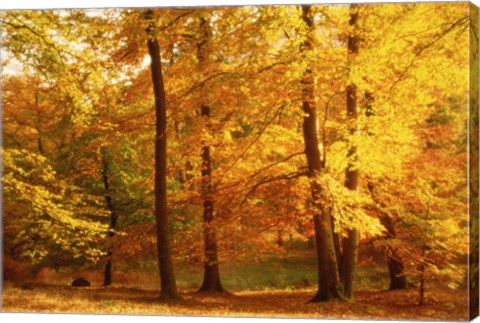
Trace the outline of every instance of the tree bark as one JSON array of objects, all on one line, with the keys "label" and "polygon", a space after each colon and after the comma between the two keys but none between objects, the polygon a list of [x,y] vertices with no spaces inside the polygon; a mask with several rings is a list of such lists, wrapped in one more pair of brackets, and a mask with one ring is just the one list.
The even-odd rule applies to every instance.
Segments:
[{"label": "tree bark", "polygon": [[113,231],[116,227],[118,215],[115,209],[112,198],[110,194],[110,189],[108,177],[108,162],[103,158],[102,180],[104,185],[106,206],[110,213],[110,222],[108,236],[110,241],[109,246],[107,253],[107,261],[105,266],[104,275],[104,279],[103,286],[110,286],[112,283],[112,260],[113,250],[112,239],[115,235]]},{"label": "tree bark", "polygon": [[155,98],[156,129],[155,140],[155,210],[157,237],[158,256],[160,277],[160,299],[178,298],[170,247],[166,190],[167,164],[167,135],[166,131],[167,127],[166,101],[161,64],[160,48],[154,28],[153,14],[153,10],[146,10],[145,15],[148,25],[146,30],[148,38],[147,44],[150,58],[151,58],[151,74]]},{"label": "tree bark", "polygon": [[390,280],[389,290],[393,290],[404,289],[408,287],[408,282],[407,278],[403,274],[404,268],[404,264],[400,260],[396,259],[394,255],[392,255],[387,258]]},{"label": "tree bark", "polygon": [[[203,211],[204,239],[204,276],[202,285],[198,291],[205,291],[220,292],[224,291],[221,281],[220,276],[217,247],[216,232],[213,221],[214,219],[214,207],[212,173],[212,161],[210,149],[210,145],[204,142],[202,149],[202,164],[201,169],[202,181]],[[199,70],[202,72],[205,68],[208,58],[208,44],[211,33],[208,20],[202,17],[200,20],[200,28],[201,38],[197,45],[197,56],[199,64]],[[210,106],[207,104],[201,104],[201,115],[208,127],[210,120]]]},{"label": "tree bark", "polygon": [[[302,106],[304,114],[303,125],[303,133],[305,145],[305,153],[307,161],[308,173],[310,180],[311,195],[313,200],[314,210],[313,218],[314,222],[316,249],[318,264],[318,289],[316,294],[310,302],[320,302],[327,301],[333,298],[343,298],[341,282],[338,273],[338,267],[332,229],[332,219],[329,210],[321,203],[325,199],[322,188],[317,179],[324,169],[324,165],[319,148],[317,115],[314,97],[314,88],[315,84],[311,68],[307,68],[302,79]],[[313,50],[311,37],[310,35],[314,30],[313,19],[310,12],[311,6],[307,5],[302,5],[302,19],[305,23],[309,31],[308,36],[302,47],[303,53],[307,54]]]},{"label": "tree bark", "polygon": [[[387,253],[387,262],[389,271],[390,281],[389,290],[393,290],[404,289],[408,287],[408,279],[403,273],[405,267],[402,261],[395,250],[388,246],[389,249]],[[380,219],[381,224],[384,226],[387,231],[387,237],[393,240],[396,236],[396,233],[394,223],[392,219],[388,214],[384,214]]]},{"label": "tree bark", "polygon": [[[203,211],[204,231],[204,255],[205,259],[204,266],[204,279],[199,291],[211,291],[220,292],[224,290],[220,279],[216,235],[213,222],[214,218],[214,205],[213,194],[211,158],[209,145],[205,145],[202,149],[202,171],[201,169],[202,179]],[[202,105],[200,114],[206,118],[210,118],[210,108],[206,105]]]},{"label": "tree bark", "polygon": [[[354,229],[350,229],[347,233],[347,237],[343,239],[343,249],[342,263],[340,275],[344,288],[344,295],[347,299],[352,297],[352,293],[353,275],[358,256],[358,249],[359,237],[358,230]],[[358,135],[358,115],[357,92],[357,87],[355,82],[347,85],[346,91],[347,113],[349,128],[349,133],[352,138]],[[353,191],[357,190],[359,177],[359,171],[356,164],[358,158],[356,146],[351,139],[349,146],[350,146],[347,155],[348,163],[345,176],[345,187]],[[358,45],[359,40],[356,34],[356,30],[358,18],[358,12],[353,4],[350,7],[350,16],[349,25],[351,29],[348,39],[348,64],[351,65],[353,59],[358,53],[359,46]]]},{"label": "tree bark", "polygon": [[[390,281],[389,290],[393,290],[404,289],[408,287],[408,279],[403,273],[405,267],[402,261],[395,250],[387,246],[388,250],[386,258],[389,271]],[[384,214],[380,217],[380,221],[387,231],[387,236],[389,239],[393,239],[396,237],[396,233],[395,229],[394,222],[388,214]],[[373,185],[369,184],[371,191]]]}]

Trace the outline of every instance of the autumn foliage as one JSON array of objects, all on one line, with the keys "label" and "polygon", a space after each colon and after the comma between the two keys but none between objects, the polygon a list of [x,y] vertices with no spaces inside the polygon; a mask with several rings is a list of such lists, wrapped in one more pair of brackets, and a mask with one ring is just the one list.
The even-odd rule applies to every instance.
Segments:
[{"label": "autumn foliage", "polygon": [[[357,267],[366,265],[388,270],[390,282],[381,289],[411,289],[400,295],[415,295],[414,303],[427,304],[435,299],[433,288],[460,290],[466,286],[468,250],[468,144],[469,44],[479,37],[470,18],[472,7],[465,3],[408,3],[402,4],[308,5],[192,8],[13,11],[2,12],[3,187],[4,201],[3,223],[4,255],[9,262],[34,276],[47,267],[65,274],[84,270],[104,274],[104,285],[121,285],[121,276],[148,271],[159,277],[151,288],[160,289],[161,299],[182,297],[182,275],[176,275],[178,268],[201,268],[203,274],[196,290],[227,294],[230,288],[224,281],[229,263],[268,264],[269,257],[287,258],[313,249],[315,281],[302,280],[312,293],[302,301],[321,302],[354,299],[362,283]],[[5,280],[29,280],[6,270]],[[375,297],[363,291],[361,298]]]}]

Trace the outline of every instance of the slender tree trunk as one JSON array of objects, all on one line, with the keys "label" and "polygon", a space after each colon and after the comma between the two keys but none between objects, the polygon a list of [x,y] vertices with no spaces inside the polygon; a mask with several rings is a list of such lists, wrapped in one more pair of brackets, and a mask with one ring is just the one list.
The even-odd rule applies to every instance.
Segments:
[{"label": "slender tree trunk", "polygon": [[347,299],[352,297],[352,290],[354,269],[357,261],[358,255],[358,243],[359,239],[358,234],[358,230],[348,230],[348,236],[343,241],[343,250],[344,250],[342,266],[341,275],[341,279],[344,286],[344,295]]},{"label": "slender tree trunk", "polygon": [[[202,149],[202,166],[201,170],[202,180],[203,212],[204,230],[204,276],[202,285],[198,291],[211,291],[218,292],[225,291],[221,283],[218,258],[217,244],[214,220],[214,207],[212,173],[212,162],[211,158],[210,145],[204,142]],[[197,56],[199,64],[199,69],[201,72],[205,69],[208,59],[208,47],[211,34],[208,20],[202,17],[200,20],[200,28],[201,38],[197,45]],[[210,106],[207,104],[201,104],[201,115],[204,119],[205,123],[209,126],[210,118]]]},{"label": "slender tree trunk", "polygon": [[[36,129],[37,127],[38,136],[37,140],[38,150],[41,155],[44,155],[44,151],[41,133],[40,128],[40,124],[39,115],[37,112],[37,124]],[[35,100],[34,104],[38,112],[39,106],[39,92],[38,83],[37,85],[35,95]]]},{"label": "slender tree trunk", "polygon": [[[204,279],[199,291],[215,291],[219,292],[224,290],[223,289],[220,278],[218,259],[217,244],[215,230],[213,222],[214,218],[214,210],[213,189],[211,176],[212,174],[211,164],[210,146],[208,145],[202,147],[202,181],[203,209],[204,233],[204,249],[205,253],[204,274]],[[210,118],[210,110],[208,106],[202,104],[201,115],[207,118]]]},{"label": "slender tree trunk", "polygon": [[[188,136],[190,125],[190,119],[187,115],[183,123],[177,122],[176,122],[174,126],[175,129],[176,139],[181,142],[184,137]],[[184,188],[186,183],[192,179],[191,171],[193,170],[193,167],[189,161],[188,160],[185,164],[185,169],[184,169],[177,171],[177,177],[180,184],[181,184]]]},{"label": "slender tree trunk", "polygon": [[[343,251],[342,264],[340,276],[344,287],[344,296],[348,298],[352,298],[352,289],[354,268],[358,257],[358,249],[359,237],[358,230],[354,229],[350,229],[347,233],[347,237],[343,241]],[[346,89],[347,115],[348,119],[350,136],[354,137],[358,135],[358,116],[357,93],[357,85],[351,82]],[[357,190],[359,177],[359,172],[356,163],[358,158],[357,149],[353,139],[350,143],[350,147],[347,154],[348,162],[345,177],[345,187],[353,191]],[[352,29],[348,37],[348,64],[350,65],[355,56],[358,54],[358,37],[355,33],[358,19],[358,12],[352,4],[350,10],[350,16],[349,25]]]},{"label": "slender tree trunk", "polygon": [[283,231],[279,229],[278,231],[277,229],[277,244],[279,247],[283,247],[285,244],[283,236]]},{"label": "slender tree trunk", "polygon": [[148,9],[145,13],[145,18],[148,22],[148,26],[146,30],[148,38],[147,44],[150,58],[151,58],[151,73],[155,99],[156,126],[155,145],[155,211],[159,268],[161,285],[160,298],[163,299],[178,298],[170,247],[166,190],[167,164],[167,135],[166,131],[167,127],[166,100],[162,72],[159,43],[154,28],[153,11]]},{"label": "slender tree trunk", "polygon": [[343,265],[342,266],[343,260],[343,256],[341,242],[341,236],[340,234],[335,232],[335,228],[334,221],[332,221],[332,229],[334,240],[334,244],[337,258],[337,262],[339,269],[341,269]]},{"label": "slender tree trunk", "polygon": [[420,278],[419,297],[419,305],[424,305],[425,303],[425,264],[423,263],[425,255],[425,251],[426,249],[425,245],[423,246],[422,247],[422,262],[420,265]]},{"label": "slender tree trunk", "polygon": [[[303,76],[302,83],[302,106],[304,114],[303,125],[303,132],[308,170],[308,175],[310,178],[311,193],[314,207],[314,216],[313,214],[317,258],[318,262],[318,291],[310,302],[318,302],[327,301],[332,298],[343,298],[341,284],[338,272],[338,267],[332,228],[332,219],[329,210],[324,207],[321,202],[324,198],[323,190],[316,177],[320,175],[324,169],[324,165],[319,148],[317,115],[314,97],[314,88],[315,84],[311,68],[307,68]],[[309,34],[302,48],[305,55],[313,50],[312,42],[310,34],[314,31],[313,19],[310,12],[311,6],[307,5],[302,5],[302,18],[309,30]]]},{"label": "slender tree trunk", "polygon": [[425,298],[424,293],[425,289],[424,282],[424,272],[422,271],[420,278],[420,288],[419,305],[424,305],[425,303]]},{"label": "slender tree trunk", "polygon": [[[390,281],[389,290],[393,290],[404,289],[408,287],[408,279],[403,273],[405,267],[402,261],[395,250],[388,250],[386,258],[389,272]],[[387,237],[393,240],[396,236],[396,233],[394,223],[392,219],[389,214],[384,213],[380,218],[382,225],[386,228],[387,232]],[[374,95],[370,92],[366,92],[365,95],[366,104],[365,115],[367,117],[371,117],[375,115],[375,111],[372,106],[374,99]],[[374,184],[369,181],[368,187],[374,200],[376,200],[374,196]],[[372,135],[372,133],[369,129],[367,134]],[[381,200],[375,202],[382,204]]]},{"label": "slender tree trunk", "polygon": [[107,208],[110,213],[110,222],[108,236],[110,241],[109,246],[107,253],[107,261],[105,266],[104,275],[104,279],[103,286],[110,286],[112,283],[112,260],[113,250],[112,239],[115,235],[113,231],[116,227],[118,215],[115,210],[112,198],[110,194],[110,189],[108,175],[108,163],[104,158],[103,163],[102,176],[105,192],[105,200]]},{"label": "slender tree trunk", "polygon": [[41,136],[40,138],[40,133],[39,136],[37,140],[38,148],[39,153],[43,155],[44,153],[44,151]]}]

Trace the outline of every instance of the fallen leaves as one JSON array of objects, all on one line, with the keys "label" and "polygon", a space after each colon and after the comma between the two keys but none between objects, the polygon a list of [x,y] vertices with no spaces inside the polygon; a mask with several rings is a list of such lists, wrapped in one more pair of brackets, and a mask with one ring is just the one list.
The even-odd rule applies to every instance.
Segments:
[{"label": "fallen leaves", "polygon": [[49,285],[36,285],[29,291],[7,283],[3,295],[3,311],[8,312],[94,313],[153,315],[222,316],[300,318],[324,318],[422,320],[467,320],[467,292],[462,289],[452,291],[437,287],[434,292],[435,298],[422,307],[417,305],[417,291],[412,289],[396,291],[359,291],[354,294],[354,301],[348,302],[336,300],[326,303],[307,303],[314,294],[314,290],[288,291],[281,290],[261,291],[246,291],[235,294],[223,293],[203,293],[193,292],[181,294],[183,300],[165,303],[158,300],[158,291],[123,288],[87,288],[81,290]]}]

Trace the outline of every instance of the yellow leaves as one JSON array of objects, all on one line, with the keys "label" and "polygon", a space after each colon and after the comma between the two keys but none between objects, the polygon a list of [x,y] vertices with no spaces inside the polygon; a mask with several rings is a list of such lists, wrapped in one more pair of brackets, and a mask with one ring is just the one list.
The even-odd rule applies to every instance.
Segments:
[{"label": "yellow leaves", "polygon": [[[92,199],[83,194],[76,188],[59,179],[44,157],[25,150],[5,149],[2,152],[4,164],[4,175],[2,179],[4,188],[5,224],[7,229],[5,234],[16,241],[30,241],[34,236],[37,241],[35,246],[25,246],[22,252],[23,256],[31,258],[34,262],[39,262],[46,258],[52,250],[47,247],[51,243],[58,245],[61,251],[72,253],[75,257],[86,257],[83,251],[93,248],[86,241],[94,242],[105,237],[107,226],[87,218],[93,216],[99,217],[105,215],[104,210],[92,206]],[[76,238],[81,242],[75,242]]]},{"label": "yellow leaves", "polygon": [[[388,217],[399,217],[396,229],[412,250],[418,249],[417,241],[432,243],[441,250],[465,250],[465,242],[459,237],[464,231],[465,205],[458,178],[465,176],[449,163],[434,164],[438,170],[430,170],[417,158],[428,145],[462,140],[466,116],[449,108],[466,103],[466,36],[459,30],[437,39],[451,20],[464,14],[462,5],[411,4],[405,5],[361,5],[359,26],[349,26],[349,5],[311,6],[316,29],[308,30],[298,6],[215,8],[202,9],[182,18],[180,9],[165,9],[155,21],[161,46],[168,108],[168,204],[173,220],[175,247],[182,243],[188,248],[200,249],[202,194],[202,149],[209,145],[212,162],[212,182],[216,221],[222,248],[244,252],[252,246],[262,250],[275,250],[270,245],[271,231],[290,232],[303,239],[312,234],[311,183],[303,175],[306,171],[302,130],[302,89],[311,90],[316,107],[321,152],[326,154],[325,173],[315,178],[323,189],[323,195],[318,203],[332,212],[336,230],[342,234],[353,228],[370,237],[382,235],[385,231],[376,215],[385,211]],[[9,147],[20,142],[27,150],[12,149],[4,154],[4,179],[7,232],[14,241],[29,243],[22,252],[30,258],[45,259],[52,255],[97,261],[103,254],[101,241],[109,231],[101,223],[107,215],[102,197],[86,194],[85,189],[101,195],[100,160],[104,147],[118,163],[113,170],[120,208],[132,223],[153,221],[150,214],[141,219],[131,215],[141,208],[152,214],[153,166],[153,109],[144,20],[141,12],[127,11],[109,16],[108,11],[99,13],[96,20],[67,21],[52,13],[50,19],[68,24],[70,35],[40,14],[28,13],[28,22],[59,45],[60,51],[71,50],[64,61],[50,48],[24,30],[17,34],[9,30],[6,44],[24,62],[30,64],[28,77],[9,80],[7,86],[6,133],[13,138]],[[210,16],[212,29],[204,61],[196,55],[200,38],[196,18]],[[142,242],[154,246],[151,236],[138,234],[123,240],[135,245],[122,246],[132,258],[142,250]],[[358,119],[352,121],[345,113],[347,85],[355,85]],[[357,168],[361,172],[359,191],[349,191],[343,184],[346,167]],[[46,158],[32,152],[43,138],[45,154],[59,162],[57,175]],[[359,54],[348,55],[348,34],[361,38]],[[374,204],[366,194],[372,183],[385,191]],[[456,128],[420,129],[436,118]],[[211,117],[199,116],[202,103],[211,107]],[[148,206],[130,205],[132,195]],[[74,157],[71,165],[62,165],[66,154]],[[305,86],[306,73],[316,87]],[[346,156],[354,147],[359,155],[354,158]],[[441,104],[449,113],[435,114]],[[366,99],[367,90],[374,97],[373,104]],[[366,106],[371,103],[373,114],[367,115]],[[74,186],[73,182],[84,184],[84,190]],[[407,249],[401,242],[390,246]],[[121,148],[124,144],[132,149],[129,153]],[[438,154],[425,156],[438,160]],[[236,242],[250,241],[239,247]],[[15,42],[11,35],[22,38]],[[433,41],[430,48],[421,49]]]},{"label": "yellow leaves", "polygon": [[322,188],[324,201],[320,201],[326,210],[330,209],[335,220],[336,224],[335,229],[340,233],[345,234],[348,229],[357,229],[363,235],[367,237],[374,237],[383,234],[385,230],[379,219],[368,214],[366,210],[373,203],[369,197],[359,191],[354,191],[350,190],[340,183],[330,175],[324,174],[312,180],[317,181]]}]

